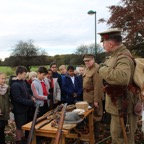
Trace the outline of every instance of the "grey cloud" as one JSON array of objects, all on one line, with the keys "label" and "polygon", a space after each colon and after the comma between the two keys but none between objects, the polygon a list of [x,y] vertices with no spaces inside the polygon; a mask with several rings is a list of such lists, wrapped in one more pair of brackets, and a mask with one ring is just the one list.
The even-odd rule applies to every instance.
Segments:
[{"label": "grey cloud", "polygon": [[[20,40],[26,41],[30,39],[34,40],[35,43],[40,47],[45,49],[53,54],[57,52],[61,53],[65,52],[72,53],[77,46],[89,42],[93,42],[94,40],[95,29],[94,28],[94,16],[90,16],[87,14],[88,10],[97,10],[97,19],[107,16],[108,18],[109,14],[107,11],[106,7],[112,4],[116,4],[118,0],[113,0],[109,1],[103,0],[99,1],[93,0],[89,1],[89,0],[57,0],[50,1],[46,0],[41,1],[37,0],[23,0],[19,1],[15,0],[11,1],[12,0],[5,0],[0,6],[0,18],[1,16],[0,23],[1,23],[0,30],[1,31],[0,36],[0,50],[6,53],[10,53],[10,49]],[[106,28],[105,24],[97,24],[97,32],[101,31]],[[97,34],[97,42],[99,41],[99,37]],[[4,55],[0,55],[1,58]],[[68,50],[66,52],[65,48]],[[58,49],[60,50],[55,50]]]}]

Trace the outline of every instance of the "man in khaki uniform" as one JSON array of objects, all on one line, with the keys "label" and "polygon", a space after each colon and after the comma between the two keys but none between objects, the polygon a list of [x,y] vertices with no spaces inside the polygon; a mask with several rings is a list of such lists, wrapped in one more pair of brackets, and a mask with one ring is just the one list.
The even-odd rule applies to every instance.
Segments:
[{"label": "man in khaki uniform", "polygon": [[94,109],[94,128],[95,140],[97,140],[99,135],[100,123],[100,122],[102,118],[103,111],[102,107],[103,89],[102,80],[99,75],[97,71],[98,69],[98,64],[96,64],[94,59],[94,55],[90,54],[86,54],[83,56],[83,60],[86,66],[86,68],[83,75],[83,100],[88,102],[90,106],[92,106]]},{"label": "man in khaki uniform", "polygon": [[[124,143],[124,139],[121,126],[120,123],[119,112],[117,112],[123,108],[122,104],[123,102],[123,96],[126,96],[127,101],[128,101],[126,122],[130,125],[130,133],[127,134],[128,142],[128,144],[135,144],[134,135],[135,132],[137,127],[137,116],[133,113],[134,107],[135,102],[136,104],[137,98],[132,92],[127,89],[127,86],[131,84],[132,82],[134,71],[134,63],[130,57],[131,57],[131,53],[130,52],[122,43],[121,30],[120,30],[116,28],[114,29],[110,29],[106,31],[99,33],[101,36],[101,42],[103,42],[103,46],[106,52],[111,54],[104,64],[100,64],[99,66],[99,70],[98,71],[100,76],[105,80],[107,84],[111,86],[111,85],[116,86],[116,85],[121,86],[125,86],[126,95],[122,95],[119,97],[115,97],[115,102],[111,99],[110,95],[106,94],[106,103],[105,108],[106,106],[106,111],[111,114],[111,124],[110,128],[112,139],[112,144],[122,144]],[[116,91],[116,89],[112,89],[111,91]]]}]

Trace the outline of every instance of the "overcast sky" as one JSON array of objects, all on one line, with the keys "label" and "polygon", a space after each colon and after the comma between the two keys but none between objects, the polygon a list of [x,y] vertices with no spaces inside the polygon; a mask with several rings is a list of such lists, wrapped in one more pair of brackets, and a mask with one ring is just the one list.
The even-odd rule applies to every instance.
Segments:
[{"label": "overcast sky", "polygon": [[[103,17],[107,19],[110,15],[107,6],[118,4],[119,0],[0,0],[0,59],[4,59],[4,58],[9,56],[12,51],[11,48],[21,40],[23,41],[27,41],[31,39],[33,40],[35,45],[45,50],[49,55],[64,54],[70,54],[75,52],[76,48],[82,44],[89,44],[94,43],[95,35],[95,28],[94,23],[95,25],[94,15],[89,15],[86,13],[90,10],[93,10],[97,12],[97,20]],[[97,32],[105,30],[109,27],[104,24],[97,22]],[[99,43],[100,39],[99,35],[97,35],[97,43]]]}]

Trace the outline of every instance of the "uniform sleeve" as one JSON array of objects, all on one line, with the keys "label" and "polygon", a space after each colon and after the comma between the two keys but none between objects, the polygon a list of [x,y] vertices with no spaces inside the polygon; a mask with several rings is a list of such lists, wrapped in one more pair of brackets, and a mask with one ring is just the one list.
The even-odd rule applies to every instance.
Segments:
[{"label": "uniform sleeve", "polygon": [[119,58],[116,63],[116,66],[114,68],[110,66],[103,66],[99,69],[99,73],[102,78],[108,83],[110,84],[123,85],[127,85],[129,83],[131,76],[131,70],[130,61],[129,59],[125,57],[126,58],[122,57],[124,58]]},{"label": "uniform sleeve", "polygon": [[103,94],[103,86],[102,79],[97,72],[96,70],[93,76],[94,90],[94,102],[100,102],[102,100]]}]

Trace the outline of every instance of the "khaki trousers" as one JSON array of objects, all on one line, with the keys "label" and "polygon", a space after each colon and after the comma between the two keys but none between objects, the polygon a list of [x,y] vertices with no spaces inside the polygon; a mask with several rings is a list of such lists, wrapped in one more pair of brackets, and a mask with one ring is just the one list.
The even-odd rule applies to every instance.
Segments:
[{"label": "khaki trousers", "polygon": [[[111,115],[111,119],[110,130],[112,138],[112,144],[124,144],[124,140],[122,130],[120,123],[120,121],[119,116],[113,115]],[[130,133],[127,134],[128,140],[128,144],[135,144],[134,135],[136,131],[137,125],[137,121],[138,117],[134,114],[129,114],[128,117],[128,123],[130,126]]]}]

